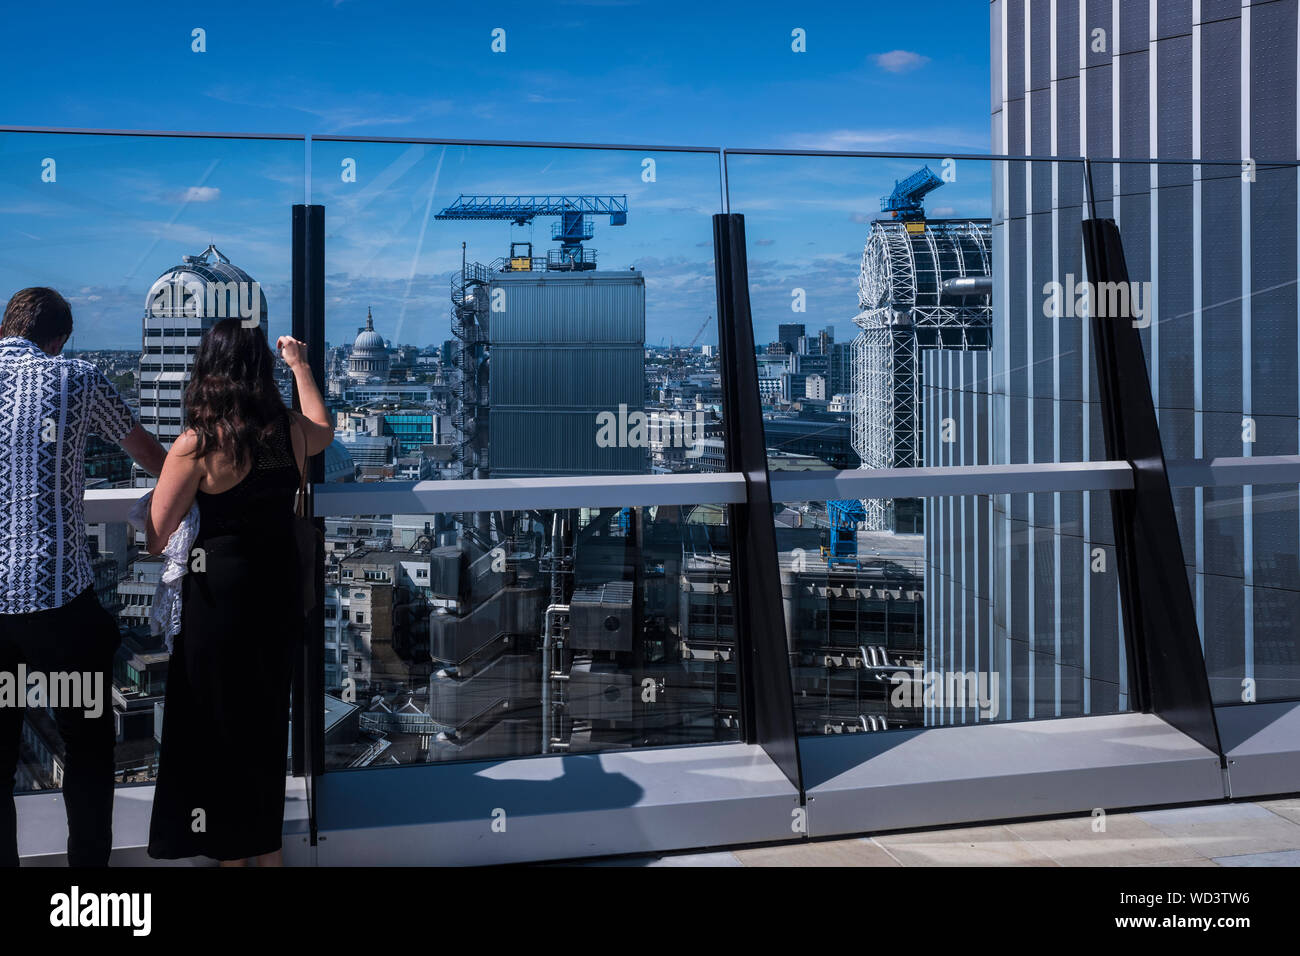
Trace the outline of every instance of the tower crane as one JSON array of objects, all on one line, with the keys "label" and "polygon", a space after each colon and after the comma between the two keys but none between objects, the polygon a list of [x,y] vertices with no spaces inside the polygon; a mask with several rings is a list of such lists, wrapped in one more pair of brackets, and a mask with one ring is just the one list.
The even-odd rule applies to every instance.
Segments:
[{"label": "tower crane", "polygon": [[712,322],[712,316],[709,315],[694,336],[687,347],[688,349],[692,349],[696,344],[705,331]]},{"label": "tower crane", "polygon": [[[611,225],[620,226],[627,223],[627,195],[462,195],[435,215],[435,220],[500,220],[523,226],[542,216],[558,216],[560,221],[552,224],[552,239],[560,242],[560,248],[548,251],[547,268],[552,270],[583,271],[595,269],[595,250],[584,248],[582,243],[593,237],[592,216],[608,214]],[[510,268],[531,269],[531,243],[512,243]],[[526,254],[520,255],[519,247],[526,247]]]}]

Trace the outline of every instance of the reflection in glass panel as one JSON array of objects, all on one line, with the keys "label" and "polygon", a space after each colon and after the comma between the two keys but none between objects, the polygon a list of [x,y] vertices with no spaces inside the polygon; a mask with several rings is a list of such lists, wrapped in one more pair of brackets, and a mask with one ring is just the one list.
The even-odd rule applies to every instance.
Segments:
[{"label": "reflection in glass panel", "polygon": [[[1086,313],[1075,308],[1075,283],[1083,279],[1084,182],[1081,163],[889,158],[748,156],[727,154],[731,209],[745,213],[756,341],[769,342],[760,358],[769,464],[772,472],[1104,460]],[[976,655],[999,676],[1004,697],[997,720],[1105,712],[1125,708],[1113,560],[1104,574],[1087,571],[1091,548],[1110,549],[1111,521],[1106,494],[1043,494],[938,501],[898,498],[822,504],[802,516],[829,534],[843,521],[842,561],[831,552],[819,569],[827,595],[871,593],[857,579],[872,569],[873,551],[926,554],[924,575],[914,568],[905,588],[884,588],[890,602],[915,593],[926,638],[920,667],[967,674]],[[913,662],[890,625],[887,640],[877,611],[861,618],[858,652],[842,658],[819,643],[799,650],[823,694],[851,679],[826,667],[867,666],[886,653],[890,667]],[[871,710],[852,691],[840,708],[833,693],[800,723],[802,732],[821,732],[857,715],[859,728],[871,729]],[[975,719],[971,713],[933,705],[922,716],[932,724]],[[794,640],[822,631],[805,621]],[[885,715],[891,726],[905,726],[913,717]]]},{"label": "reflection in glass panel", "polygon": [[326,746],[328,767],[343,768],[733,740],[738,734],[729,536],[724,505],[405,515],[359,515],[328,519],[325,618]]},{"label": "reflection in glass panel", "polygon": [[[925,464],[922,407],[925,358],[931,353],[988,353],[992,346],[992,195],[990,163],[970,160],[728,155],[728,185],[732,210],[745,212],[755,340],[760,343],[759,372],[769,459],[778,468],[914,467]],[[919,500],[866,500],[867,527],[918,531],[921,509]],[[977,386],[988,394],[988,378]]]},{"label": "reflection in glass panel", "polygon": [[[327,394],[356,480],[467,479],[724,470],[710,216],[719,210],[719,175],[717,154],[607,150],[317,141],[313,145],[314,190],[327,209]],[[347,481],[346,457],[332,474]],[[642,178],[650,159],[657,177]]]},{"label": "reflection in glass panel", "polygon": [[[854,499],[780,504],[775,517],[798,728],[802,735],[864,732],[908,727],[1111,713],[1127,709],[1127,676],[1119,625],[1118,585],[1113,545],[1078,521],[1062,522],[1058,531],[1042,530],[1017,517],[1017,495],[923,498],[925,534],[874,530],[867,526],[865,502]],[[1082,512],[1095,493],[1060,494]]]},{"label": "reflection in glass panel", "polygon": [[[1133,288],[1149,291],[1150,306],[1140,328],[1166,456],[1170,460],[1295,455],[1300,448],[1300,389],[1297,377],[1296,165],[1250,161],[1248,168],[1240,162],[1187,164],[1135,162],[1098,167],[1098,190],[1119,172],[1120,195],[1098,203],[1104,214],[1118,219]],[[1196,606],[1212,694],[1220,705],[1300,697],[1300,633],[1295,626],[1300,577],[1297,555],[1300,527],[1297,486],[1173,488],[1183,553]]]},{"label": "reflection in glass panel", "polygon": [[[138,414],[142,425],[168,447],[184,427],[183,395],[200,337],[217,319],[233,315],[260,320],[272,341],[291,330],[289,208],[302,197],[303,149],[302,141],[0,132],[0,301],[29,285],[49,285],[61,292],[73,307],[74,329],[63,353],[98,366]],[[163,561],[143,553],[144,536],[125,524],[97,522],[89,511],[87,532],[95,589],[101,604],[118,617],[122,639],[112,674],[112,702],[118,734],[115,773],[117,782],[151,781],[155,773],[169,658],[162,638],[150,633],[149,617]],[[63,751],[49,711],[28,711],[16,790],[46,789],[61,786]],[[85,452],[87,490],[152,486],[155,480],[137,467],[121,447],[91,435]],[[279,382],[287,402],[293,379],[281,362]]]}]

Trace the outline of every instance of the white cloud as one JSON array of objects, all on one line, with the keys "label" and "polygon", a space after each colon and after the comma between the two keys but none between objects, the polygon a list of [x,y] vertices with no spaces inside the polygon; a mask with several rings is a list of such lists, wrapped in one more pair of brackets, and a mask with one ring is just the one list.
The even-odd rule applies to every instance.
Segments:
[{"label": "white cloud", "polygon": [[965,148],[984,151],[989,148],[989,135],[985,129],[964,129],[956,127],[913,127],[894,129],[843,129],[820,132],[796,132],[784,137],[784,145],[794,148],[805,149],[854,151],[897,150],[932,148]]},{"label": "white cloud", "polygon": [[880,68],[893,73],[903,73],[919,68],[929,62],[929,58],[916,52],[898,49],[874,55],[873,59]]},{"label": "white cloud", "polygon": [[216,201],[220,196],[221,191],[218,187],[206,186],[192,186],[183,190],[178,197],[181,202],[197,202],[202,203]]}]

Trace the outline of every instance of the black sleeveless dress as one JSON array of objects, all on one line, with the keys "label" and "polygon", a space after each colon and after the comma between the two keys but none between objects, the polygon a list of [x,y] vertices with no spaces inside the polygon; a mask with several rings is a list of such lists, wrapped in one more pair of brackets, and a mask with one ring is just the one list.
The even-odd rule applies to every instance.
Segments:
[{"label": "black sleeveless dress", "polygon": [[182,627],[175,640],[167,678],[163,728],[148,851],[151,858],[169,859],[199,856],[232,861],[281,849],[287,765],[290,677],[303,626],[293,528],[293,503],[299,480],[287,412],[256,452],[251,470],[240,483],[220,494],[196,493],[200,527],[193,547],[203,548],[206,570],[189,570],[182,580]]}]

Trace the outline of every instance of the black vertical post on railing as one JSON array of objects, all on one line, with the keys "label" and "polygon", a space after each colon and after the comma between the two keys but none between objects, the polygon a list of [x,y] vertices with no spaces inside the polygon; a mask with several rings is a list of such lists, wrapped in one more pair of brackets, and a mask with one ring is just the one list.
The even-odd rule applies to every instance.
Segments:
[{"label": "black vertical post on railing", "polygon": [[[1104,315],[1107,304],[1133,301],[1119,229],[1112,219],[1091,218],[1083,221],[1083,240],[1090,286],[1091,320],[1107,458],[1131,462],[1134,479],[1133,489],[1110,492],[1133,709],[1155,714],[1224,759],[1186,569],[1142,342],[1129,308],[1118,308],[1119,315]],[[1107,289],[1124,290],[1113,296],[1102,294]]]},{"label": "black vertical post on railing", "polygon": [[743,740],[760,745],[804,798],[797,734],[787,638],[785,633],[781,585],[749,297],[743,215],[726,213],[713,215],[720,362],[723,397],[725,456],[728,470],[745,474],[746,502],[727,506],[732,540],[731,551],[737,670]]},{"label": "black vertical post on railing", "polygon": [[[322,597],[306,619],[303,641],[294,673],[292,727],[293,773],[306,776],[311,846],[317,844],[316,782],[324,763],[323,721],[324,711],[324,662],[322,634],[324,625],[323,598],[325,591],[323,561],[317,560],[315,594]],[[324,385],[324,206],[297,204],[292,206],[292,336],[306,343],[308,360],[315,382]],[[324,481],[324,454],[319,454],[309,459],[309,488]],[[292,396],[295,409],[302,409],[296,385]],[[316,527],[323,533],[323,519],[315,518]],[[314,497],[309,493],[308,508],[314,503]]]}]

